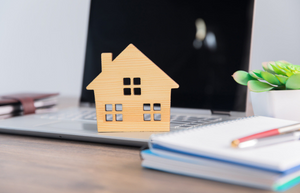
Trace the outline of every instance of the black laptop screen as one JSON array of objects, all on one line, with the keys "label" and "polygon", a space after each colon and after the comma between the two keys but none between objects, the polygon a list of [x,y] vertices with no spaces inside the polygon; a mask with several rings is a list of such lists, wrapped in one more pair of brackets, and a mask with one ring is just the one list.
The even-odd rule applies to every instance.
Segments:
[{"label": "black laptop screen", "polygon": [[245,111],[246,97],[246,88],[237,84],[231,76],[236,70],[247,70],[249,62],[250,43],[253,9],[253,0],[233,0],[229,1],[219,0],[178,1],[174,0],[153,0],[149,1],[131,0],[112,0],[108,1],[98,0],[92,0],[91,3],[84,73],[81,97],[81,102],[94,103],[94,95],[92,90],[86,90],[86,86],[101,72],[101,52],[112,52],[114,58],[131,43],[132,43],[180,85],[179,89],[173,89],[171,103],[173,107],[198,108],[205,109],[235,111]]}]

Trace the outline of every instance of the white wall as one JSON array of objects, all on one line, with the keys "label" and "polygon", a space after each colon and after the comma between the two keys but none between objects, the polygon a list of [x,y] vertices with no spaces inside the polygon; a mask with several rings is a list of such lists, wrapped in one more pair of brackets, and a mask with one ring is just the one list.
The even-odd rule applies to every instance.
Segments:
[{"label": "white wall", "polygon": [[285,60],[291,62],[291,63],[300,65],[300,0],[256,0],[255,19],[253,37],[252,53],[251,62],[251,69],[262,69],[261,64],[262,62],[269,61]]},{"label": "white wall", "polygon": [[85,50],[87,28],[88,22],[89,0],[0,0],[0,95],[10,93],[31,91],[40,92],[59,92],[65,96],[79,96],[81,83]]},{"label": "white wall", "polygon": [[[300,65],[300,53],[299,55],[300,47],[300,11],[299,13],[300,5],[300,0],[255,0],[255,10],[251,52],[250,65],[250,70],[258,69],[262,69],[261,63],[267,61],[285,60],[292,63]],[[246,115],[249,116],[253,115],[253,111],[250,97],[248,97]]]}]

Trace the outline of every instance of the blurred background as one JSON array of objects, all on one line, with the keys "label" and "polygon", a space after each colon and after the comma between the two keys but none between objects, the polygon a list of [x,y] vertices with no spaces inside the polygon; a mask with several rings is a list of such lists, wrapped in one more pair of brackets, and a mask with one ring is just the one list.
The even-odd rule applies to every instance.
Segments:
[{"label": "blurred background", "polygon": [[62,95],[79,97],[81,89],[85,51],[87,32],[89,8],[89,0],[0,0],[0,95],[9,93],[34,91],[35,92],[58,92]]},{"label": "blurred background", "polygon": [[[79,98],[80,96],[87,32],[89,8],[90,1],[86,0],[1,0],[0,7],[0,95],[18,92],[58,92],[63,96],[71,96]],[[300,6],[300,0],[256,0],[255,8],[251,62],[251,69],[260,69],[262,61],[279,60],[286,60],[294,64],[300,64],[300,27],[299,22],[300,14],[299,10]]]}]

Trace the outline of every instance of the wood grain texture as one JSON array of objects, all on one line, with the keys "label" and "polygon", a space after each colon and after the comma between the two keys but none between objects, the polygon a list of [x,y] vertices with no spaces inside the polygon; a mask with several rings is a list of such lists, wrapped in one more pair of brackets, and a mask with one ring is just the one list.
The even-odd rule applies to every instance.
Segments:
[{"label": "wood grain texture", "polygon": [[[7,193],[21,192],[40,193],[57,192],[55,193],[99,192],[103,193],[126,192],[150,192],[179,193],[183,192],[190,193],[266,193],[271,191],[266,191],[200,179],[171,174],[142,168],[138,148],[100,144],[70,141],[31,137],[0,134],[0,192]],[[299,185],[285,192],[286,193],[300,193],[300,185]]]},{"label": "wood grain texture", "polygon": [[[169,131],[170,125],[170,105],[171,89],[179,87],[177,83],[175,82],[139,50],[133,45],[131,44],[112,61],[112,53],[102,53],[102,71],[87,87],[88,90],[94,90],[96,107],[97,113],[98,131],[101,132],[150,131]],[[120,111],[116,111],[114,107],[111,112],[105,110],[106,103],[112,105],[113,107],[117,104],[122,104],[124,110]],[[156,103],[161,105],[161,111],[154,111],[152,106]],[[151,111],[144,111],[143,106],[145,104],[151,104]],[[120,121],[116,121],[115,114],[122,114],[124,120]],[[144,114],[151,114],[151,121],[145,121],[144,119]],[[160,114],[161,120],[154,121],[154,114]],[[125,78],[130,79],[130,83],[128,85],[124,85],[123,80]],[[129,95],[124,95],[124,89],[129,89],[132,93]],[[113,115],[113,121],[107,121],[106,115]],[[134,88],[141,89],[141,95],[135,94]],[[134,84],[134,78],[140,79],[140,84]]]}]

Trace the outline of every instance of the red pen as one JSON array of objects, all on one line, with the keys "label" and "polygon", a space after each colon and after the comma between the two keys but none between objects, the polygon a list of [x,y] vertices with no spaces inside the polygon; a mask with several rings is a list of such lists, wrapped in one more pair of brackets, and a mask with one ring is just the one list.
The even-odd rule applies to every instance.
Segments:
[{"label": "red pen", "polygon": [[257,139],[272,136],[278,135],[295,131],[300,130],[300,123],[296,123],[298,124],[295,124],[279,128],[273,129],[266,131],[258,133],[252,135],[237,139],[233,140],[231,144],[232,147],[238,147],[238,146],[240,143],[254,139]]}]

